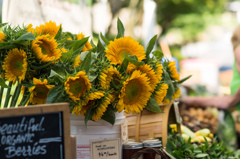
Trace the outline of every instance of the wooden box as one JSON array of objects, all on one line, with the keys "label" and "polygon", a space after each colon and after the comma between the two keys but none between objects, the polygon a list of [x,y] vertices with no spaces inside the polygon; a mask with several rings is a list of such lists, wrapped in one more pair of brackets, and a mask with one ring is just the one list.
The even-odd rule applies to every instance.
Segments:
[{"label": "wooden box", "polygon": [[165,112],[163,113],[155,113],[151,111],[144,109],[141,113],[137,114],[127,114],[125,113],[126,118],[128,122],[128,135],[129,139],[134,139],[139,142],[141,139],[152,138],[156,138],[161,137],[162,139],[162,143],[163,147],[166,147],[167,140],[168,134],[168,125],[171,124],[177,124],[177,129],[179,134],[180,132],[180,122],[176,122],[178,117],[180,118],[177,103],[171,103],[167,105],[160,105],[161,110]]}]

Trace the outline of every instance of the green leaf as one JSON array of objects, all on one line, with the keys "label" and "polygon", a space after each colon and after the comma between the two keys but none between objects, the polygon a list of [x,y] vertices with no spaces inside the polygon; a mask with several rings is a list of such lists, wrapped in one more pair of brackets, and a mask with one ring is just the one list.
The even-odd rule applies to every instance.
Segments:
[{"label": "green leaf", "polygon": [[53,61],[49,61],[51,62],[37,64],[33,65],[31,65],[32,68],[36,70],[43,69],[47,67],[52,64]]},{"label": "green leaf", "polygon": [[105,38],[107,37],[104,37],[102,33],[100,33],[100,36],[103,41],[104,41],[105,45],[109,45],[109,41]]},{"label": "green leaf", "polygon": [[119,73],[122,74],[124,73],[128,66],[129,61],[127,60],[129,59],[125,58],[119,67]]},{"label": "green leaf", "polygon": [[175,150],[176,148],[176,147],[172,141],[170,140],[172,139],[168,139],[167,142],[166,146],[167,150],[167,152],[171,152]]},{"label": "green leaf", "polygon": [[208,156],[208,154],[204,153],[200,154],[198,154],[194,157],[199,158],[203,158]]},{"label": "green leaf", "polygon": [[125,57],[128,61],[137,66],[140,66],[144,64],[144,62],[142,61],[139,62],[137,56],[136,55],[130,56],[130,55],[125,53]]},{"label": "green leaf", "polygon": [[157,35],[155,35],[149,42],[147,45],[146,50],[146,55],[147,61],[149,58],[149,56],[151,52],[154,47],[156,41]]},{"label": "green leaf", "polygon": [[113,125],[114,125],[115,121],[115,112],[111,109],[107,109],[107,110],[104,114],[101,119],[102,119],[108,122]]},{"label": "green leaf", "polygon": [[179,84],[180,84],[187,80],[191,77],[193,76],[191,75],[188,76],[184,78],[179,81],[176,82]]},{"label": "green leaf", "polygon": [[118,18],[117,24],[118,34],[116,38],[124,37],[124,32],[125,30],[123,25],[120,19]]},{"label": "green leaf", "polygon": [[80,40],[78,40],[72,45],[73,51],[79,50],[80,51],[81,51],[86,43],[88,41],[89,37],[87,37]]},{"label": "green leaf", "polygon": [[147,109],[153,112],[160,113],[164,113],[160,108],[155,98],[153,97],[151,97],[148,102],[146,108]]},{"label": "green leaf", "polygon": [[0,29],[1,28],[8,24],[9,23],[1,23],[0,25]]},{"label": "green leaf", "polygon": [[[85,71],[87,75],[87,73],[88,73],[91,66],[91,59],[92,61],[91,56],[92,53],[91,52],[87,52],[87,56],[86,54],[85,56],[82,63],[80,63],[82,64],[75,69],[79,69],[81,71]],[[80,58],[81,60],[81,57],[82,53],[81,53]]]},{"label": "green leaf", "polygon": [[62,31],[62,25],[60,25],[60,27],[55,37],[54,38],[54,39],[59,40],[61,39]]},{"label": "green leaf", "polygon": [[78,41],[76,40],[66,40],[65,43],[65,47],[72,47],[73,45],[74,44]]},{"label": "green leaf", "polygon": [[29,88],[35,85],[33,84],[28,82],[22,81],[21,84],[26,87]]},{"label": "green leaf", "polygon": [[1,76],[0,79],[0,86],[4,88],[9,88],[9,86],[5,84],[5,82],[3,78]]},{"label": "green leaf", "polygon": [[158,50],[154,51],[152,53],[157,59],[161,61],[164,55],[163,52],[162,52]]},{"label": "green leaf", "polygon": [[0,50],[7,49],[11,49],[16,48],[16,45],[12,44],[7,44],[9,45],[2,46],[1,45]]},{"label": "green leaf", "polygon": [[89,80],[91,81],[89,82],[92,82],[96,79],[98,75],[96,74],[92,74],[88,76]]},{"label": "green leaf", "polygon": [[165,83],[168,84],[169,88],[168,87],[167,93],[165,98],[170,100],[171,102],[172,98],[173,93],[174,95],[175,90],[171,79],[169,75],[165,69],[163,69],[164,79]]},{"label": "green leaf", "polygon": [[105,49],[100,40],[98,40],[97,48],[97,52],[100,53],[104,52]]},{"label": "green leaf", "polygon": [[33,34],[31,33],[27,33],[25,34],[24,34],[17,39],[16,38],[17,42],[19,40],[36,40]]},{"label": "green leaf", "polygon": [[64,90],[59,87],[61,86],[57,86],[53,87],[48,93],[47,98],[47,103],[50,104],[48,103],[53,103],[58,99],[60,94],[61,94],[61,91]]},{"label": "green leaf", "polygon": [[91,39],[90,43],[92,47],[96,47],[93,41]]},{"label": "green leaf", "polygon": [[53,77],[56,76],[54,77],[58,77],[62,79],[64,78],[59,74],[53,70],[51,70],[49,78]]},{"label": "green leaf", "polygon": [[84,118],[85,122],[85,126],[87,127],[87,124],[88,120],[92,119],[93,114],[94,116],[94,111],[93,107],[92,107],[88,108],[88,109],[85,115],[85,120]]}]

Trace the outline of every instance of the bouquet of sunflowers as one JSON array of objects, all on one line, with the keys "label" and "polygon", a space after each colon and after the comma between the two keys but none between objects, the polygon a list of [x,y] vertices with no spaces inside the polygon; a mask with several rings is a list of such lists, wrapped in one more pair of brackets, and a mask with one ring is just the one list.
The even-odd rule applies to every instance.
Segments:
[{"label": "bouquet of sunflowers", "polygon": [[70,106],[70,110],[72,114],[81,115],[85,115],[85,125],[89,119],[95,121],[102,119],[112,124],[115,122],[115,112],[122,112],[124,109],[126,113],[139,113],[145,108],[155,112],[162,113],[158,104],[166,104],[179,97],[181,93],[178,86],[189,76],[181,80],[176,68],[175,63],[165,59],[163,63],[163,55],[161,51],[152,51],[157,36],[153,37],[145,48],[132,38],[124,36],[124,28],[122,22],[118,19],[118,34],[113,41],[109,41],[101,33],[96,45],[82,34],[74,34],[70,32],[63,32],[61,25],[57,26],[55,22],[50,21],[33,29],[32,25],[12,27],[5,23],[1,24],[2,31],[0,34],[0,101],[1,108],[13,107],[49,103],[69,102]]}]

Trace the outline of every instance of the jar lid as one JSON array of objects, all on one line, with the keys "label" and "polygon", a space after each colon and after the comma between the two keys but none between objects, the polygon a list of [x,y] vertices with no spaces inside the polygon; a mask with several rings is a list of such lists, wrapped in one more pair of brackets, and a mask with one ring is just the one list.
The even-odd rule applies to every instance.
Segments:
[{"label": "jar lid", "polygon": [[162,147],[162,145],[161,141],[149,141],[151,140],[143,142],[143,147]]},{"label": "jar lid", "polygon": [[159,139],[145,139],[140,141],[143,143],[153,141],[159,141]]},{"label": "jar lid", "polygon": [[135,143],[137,141],[133,139],[129,139],[123,142],[124,143]]},{"label": "jar lid", "polygon": [[123,149],[139,149],[143,148],[143,144],[139,142],[130,142],[128,143],[123,143]]}]

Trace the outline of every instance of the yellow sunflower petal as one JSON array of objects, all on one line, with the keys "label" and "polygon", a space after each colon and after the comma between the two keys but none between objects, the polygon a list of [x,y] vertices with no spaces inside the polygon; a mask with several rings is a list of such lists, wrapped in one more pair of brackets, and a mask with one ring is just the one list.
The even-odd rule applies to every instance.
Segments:
[{"label": "yellow sunflower petal", "polygon": [[82,97],[86,95],[86,91],[91,89],[91,85],[90,81],[86,75],[84,74],[87,74],[83,71],[79,71],[75,77],[69,77],[65,83],[65,89],[71,99],[75,101],[80,100],[80,97]]},{"label": "yellow sunflower petal", "polygon": [[175,61],[170,61],[168,65],[170,71],[170,75],[173,79],[178,80],[180,80],[180,76],[177,71],[176,64],[175,66]]},{"label": "yellow sunflower petal", "polygon": [[[92,47],[90,43],[90,42],[87,41],[85,45],[82,50],[82,52],[88,51],[88,50],[92,49]],[[81,33],[77,35],[77,40],[80,40],[84,38],[86,36],[82,33]]]},{"label": "yellow sunflower petal", "polygon": [[55,86],[53,85],[47,85],[47,79],[44,79],[43,83],[41,80],[34,78],[33,77],[33,82],[34,86],[30,88],[29,87],[30,97],[29,102],[33,104],[45,104],[47,99],[47,95],[50,90]]},{"label": "yellow sunflower petal", "polygon": [[[51,61],[56,62],[62,55],[62,54],[61,50],[57,48],[58,46],[58,45],[55,39],[51,38],[50,39],[48,35],[44,35],[36,37],[36,40],[33,40],[32,43],[32,49],[36,54],[37,58],[44,62],[49,62]],[[54,60],[56,61],[53,61]]]},{"label": "yellow sunflower petal", "polygon": [[48,22],[47,22],[43,25],[41,25],[35,28],[35,32],[39,35],[45,35],[49,34],[51,37],[55,37],[60,27],[60,24],[58,27],[55,22],[50,21]]},{"label": "yellow sunflower petal", "polygon": [[27,27],[27,31],[28,33],[31,32],[34,34],[34,31],[32,23],[31,25],[30,23]]},{"label": "yellow sunflower petal", "polygon": [[10,50],[3,63],[3,69],[5,72],[5,79],[9,81],[12,81],[15,85],[15,83],[17,80],[18,77],[20,84],[21,82],[21,81],[25,79],[25,77],[27,70],[27,56],[25,51],[20,49],[15,48],[15,49]]},{"label": "yellow sunflower petal", "polygon": [[155,93],[155,98],[158,104],[162,104],[163,100],[165,97],[167,93],[168,85],[166,84],[162,84],[160,88],[160,89],[155,92],[156,94]]},{"label": "yellow sunflower petal", "polygon": [[119,80],[120,82],[121,76],[120,74],[115,67],[114,69],[112,65],[111,67],[110,67],[107,69],[103,70],[103,72],[101,73],[99,77],[100,79],[100,84],[103,89],[105,89],[109,88],[110,84],[110,83],[112,80],[113,78],[115,81],[115,83],[118,83]]},{"label": "yellow sunflower petal", "polygon": [[174,93],[172,97],[173,100],[179,98],[181,94],[181,90],[179,89],[177,89]]},{"label": "yellow sunflower petal", "polygon": [[138,113],[145,108],[146,105],[151,95],[151,91],[152,89],[150,85],[149,80],[146,76],[146,74],[141,74],[141,72],[137,70],[132,73],[131,77],[126,80],[123,84],[119,97],[119,101],[116,107],[118,110],[118,112],[121,112],[124,108],[127,114],[131,112],[134,113],[134,112]]},{"label": "yellow sunflower petal", "polygon": [[130,65],[129,68],[128,67],[127,71],[130,75],[134,70],[138,70],[141,71],[141,72],[146,74],[146,75],[149,79],[150,85],[152,89],[153,92],[155,88],[160,81],[157,77],[157,75],[151,66],[147,64],[145,64],[140,66]]},{"label": "yellow sunflower petal", "polygon": [[156,73],[156,75],[159,81],[161,81],[162,80],[163,68],[162,64],[157,62],[156,64],[156,68],[157,67],[155,71]]},{"label": "yellow sunflower petal", "polygon": [[78,55],[75,59],[73,67],[74,68],[81,65],[82,61],[81,59],[80,61],[80,55]]},{"label": "yellow sunflower petal", "polygon": [[0,42],[4,42],[4,41],[6,38],[5,34],[1,32],[0,33]]},{"label": "yellow sunflower petal", "polygon": [[141,61],[146,58],[145,56],[145,52],[143,46],[142,46],[136,41],[130,37],[123,37],[119,38],[114,40],[115,41],[110,41],[110,43],[107,47],[106,54],[106,56],[111,63],[114,64],[121,64],[125,57],[125,53],[129,54],[130,55],[136,55],[138,59],[138,61]]},{"label": "yellow sunflower petal", "polygon": [[97,110],[96,108],[94,115],[92,116],[92,120],[96,121],[100,119],[101,119],[101,118],[106,110],[107,110],[108,105],[110,104],[113,97],[109,94],[105,97],[105,98],[103,102],[103,104],[102,102],[98,108],[97,106]]}]

